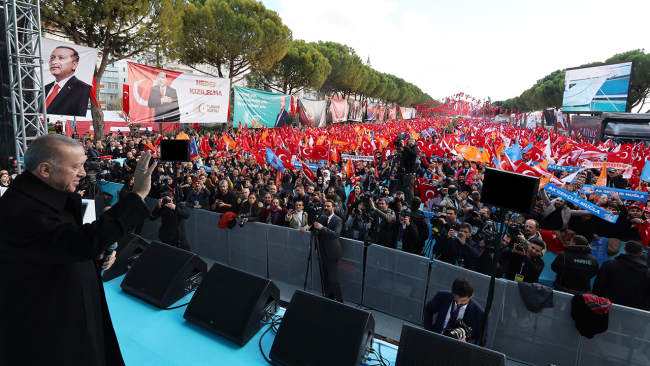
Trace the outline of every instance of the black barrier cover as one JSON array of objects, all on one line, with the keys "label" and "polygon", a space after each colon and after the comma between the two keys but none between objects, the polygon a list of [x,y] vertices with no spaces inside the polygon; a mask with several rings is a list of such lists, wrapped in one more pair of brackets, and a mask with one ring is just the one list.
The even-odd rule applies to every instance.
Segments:
[{"label": "black barrier cover", "polygon": [[[349,301],[357,304],[361,304],[361,297],[363,289],[363,242],[354,240],[341,238],[340,241],[343,256],[338,263],[338,276],[344,301]],[[322,293],[320,272],[318,264],[318,255],[315,250],[313,254],[312,279],[312,287],[314,292]]]}]

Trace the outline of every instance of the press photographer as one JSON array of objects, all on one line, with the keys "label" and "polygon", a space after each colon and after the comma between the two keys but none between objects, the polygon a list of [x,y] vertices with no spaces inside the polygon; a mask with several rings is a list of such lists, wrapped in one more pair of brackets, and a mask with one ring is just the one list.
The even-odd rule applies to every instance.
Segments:
[{"label": "press photographer", "polygon": [[[172,199],[172,193],[168,191],[162,193],[158,204],[152,211],[149,220],[154,221],[161,217],[162,222],[159,229],[158,238],[164,243],[190,252],[190,247],[185,234],[185,220],[190,218],[190,214],[184,204],[175,205]],[[178,211],[178,222],[175,211]]]},{"label": "press photographer", "polygon": [[[546,249],[544,242],[540,239],[534,238],[529,241],[522,240],[514,246],[512,250],[507,250],[502,252],[500,257],[499,263],[502,259],[508,261],[508,266],[505,272],[506,279],[518,282],[521,281],[529,283],[537,283],[545,265],[542,257],[542,251]],[[497,266],[501,266],[500,262]]]},{"label": "press photographer", "polygon": [[372,223],[370,231],[370,235],[377,244],[384,246],[390,246],[390,240],[393,232],[385,230],[387,229],[381,224],[386,221],[389,215],[396,215],[392,210],[388,208],[387,200],[384,198],[378,198],[376,207],[374,201],[370,199],[370,207],[372,211]]},{"label": "press photographer", "polygon": [[[425,305],[423,317],[423,327],[427,330],[452,337],[464,342],[478,344],[478,333],[483,324],[482,320],[484,313],[484,309],[477,301],[473,299],[474,293],[474,286],[469,280],[462,278],[458,278],[453,282],[451,291],[447,290],[438,291],[434,297]],[[434,324],[433,318],[437,314]]]},{"label": "press photographer", "polygon": [[409,253],[416,254],[420,254],[415,252],[415,245],[419,236],[418,230],[416,225],[410,222],[410,217],[411,213],[409,208],[403,208],[399,213],[399,219],[396,221],[394,215],[389,215],[386,221],[382,224],[384,226],[384,230],[392,232],[389,246],[394,249],[402,250]]},{"label": "press photographer", "polygon": [[416,160],[419,154],[418,148],[416,142],[415,138],[409,138],[406,145],[403,150],[402,155],[402,165],[404,168],[404,184],[405,198],[406,202],[410,202],[414,196],[414,192],[413,188],[416,172]]},{"label": "press photographer", "polygon": [[440,255],[439,259],[450,264],[455,265],[472,270],[476,270],[476,263],[479,257],[479,253],[480,245],[472,240],[472,226],[466,223],[462,223],[458,232],[453,229],[449,230],[446,236],[442,237],[436,245],[440,247],[438,251]]},{"label": "press photographer", "polygon": [[368,216],[365,210],[365,206],[364,202],[360,202],[357,206],[351,209],[351,213],[348,218],[346,222],[347,233],[347,237],[351,239],[363,241],[367,233],[367,228],[372,219],[372,218]]}]

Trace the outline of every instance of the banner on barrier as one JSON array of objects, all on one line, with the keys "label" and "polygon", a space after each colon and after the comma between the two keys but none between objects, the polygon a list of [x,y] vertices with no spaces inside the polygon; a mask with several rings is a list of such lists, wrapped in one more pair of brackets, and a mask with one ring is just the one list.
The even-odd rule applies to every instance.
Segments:
[{"label": "banner on barrier", "polygon": [[613,215],[608,211],[603,208],[597,206],[561,188],[555,186],[551,184],[548,184],[543,187],[547,192],[551,194],[562,198],[566,201],[577,205],[581,207],[595,215],[611,223],[615,223],[618,219],[618,215]]},{"label": "banner on barrier", "polygon": [[326,127],[326,111],[327,101],[317,101],[302,99],[300,99],[298,104],[300,125],[304,127]]},{"label": "banner on barrier", "polygon": [[[98,51],[97,49],[45,38],[42,38],[42,54],[44,59],[48,59],[49,63],[43,62],[42,73],[46,99],[46,111],[49,115],[86,116],[93,81],[93,77]],[[109,89],[118,89],[117,83]]]},{"label": "banner on barrier", "polygon": [[342,122],[347,121],[349,109],[347,100],[341,99],[331,99],[330,111],[332,116],[333,123],[338,123]]},{"label": "banner on barrier", "polygon": [[265,126],[269,128],[285,126],[289,115],[288,111],[290,99],[289,95],[268,92],[236,86],[234,86],[234,106],[233,127],[245,127],[243,126],[258,128]]},{"label": "banner on barrier", "polygon": [[369,162],[374,162],[374,157],[372,156],[362,156],[352,155],[342,154],[341,156],[342,160],[362,161]]},{"label": "banner on barrier", "polygon": [[129,86],[129,101],[130,123],[225,123],[228,118],[230,79],[204,76],[157,68],[128,62]]},{"label": "banner on barrier", "polygon": [[581,189],[581,193],[588,194],[595,194],[610,197],[612,192],[616,192],[621,200],[629,200],[643,202],[647,202],[648,196],[648,192],[625,190],[627,189],[621,189],[606,187],[584,184]]}]

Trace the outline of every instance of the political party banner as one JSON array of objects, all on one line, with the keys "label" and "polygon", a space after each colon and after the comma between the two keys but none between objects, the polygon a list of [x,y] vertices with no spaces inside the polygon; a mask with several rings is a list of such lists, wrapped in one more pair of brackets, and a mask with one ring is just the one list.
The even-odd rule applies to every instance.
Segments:
[{"label": "political party banner", "polygon": [[600,141],[601,135],[601,128],[602,118],[597,116],[573,116],[571,119],[570,129],[572,135],[585,140],[589,142],[594,143]]},{"label": "political party banner", "polygon": [[594,168],[599,169],[603,168],[604,167],[611,168],[619,170],[625,170],[631,167],[630,166],[630,165],[622,163],[608,162],[597,162],[585,161],[583,164],[583,168],[590,169]]},{"label": "political party banner", "polygon": [[234,86],[234,110],[233,127],[246,126],[260,129],[263,125],[269,128],[286,126],[289,114],[288,110],[291,96],[287,95]]},{"label": "political party banner", "polygon": [[629,190],[606,187],[584,184],[581,189],[581,193],[588,194],[594,194],[608,197],[612,196],[612,192],[616,192],[621,200],[630,200],[640,202],[647,202],[648,196],[647,192]]},{"label": "political party banner", "polygon": [[369,106],[367,109],[367,120],[375,120],[377,116],[377,106],[375,105],[373,106]]},{"label": "political party banner", "polygon": [[[42,38],[41,42],[43,62],[43,68],[42,72],[45,88],[46,106],[45,111],[50,115],[80,116],[85,117],[88,109],[88,104],[93,81],[93,77],[97,58],[98,50],[96,49],[50,39]],[[113,88],[118,90],[118,84]],[[38,69],[36,74],[40,75]]]},{"label": "political party banner", "polygon": [[543,188],[550,194],[563,198],[565,201],[570,202],[574,204],[611,223],[615,223],[618,219],[618,215],[614,215],[605,209],[595,205],[590,202],[579,197],[561,188],[555,186],[551,184],[546,184]]},{"label": "political party banner", "polygon": [[573,173],[583,168],[578,167],[564,166],[557,165],[553,165],[549,164],[547,167],[547,170],[550,171],[565,171]]},{"label": "political party banner", "polygon": [[385,116],[386,108],[385,106],[379,106],[378,117],[377,119],[380,121],[384,121],[385,120]]},{"label": "political party banner", "polygon": [[227,123],[228,113],[230,79],[210,77],[151,67],[129,62],[128,66],[129,84],[129,114],[131,123]]},{"label": "political party banner", "polygon": [[342,160],[362,161],[369,162],[374,162],[374,157],[372,156],[362,156],[352,155],[342,154],[341,157]]},{"label": "political party banner", "polygon": [[396,119],[396,112],[397,108],[395,107],[388,107],[387,112],[388,110],[388,120],[390,120],[394,122]]},{"label": "political party banner", "polygon": [[360,122],[362,118],[363,112],[363,108],[360,101],[355,100],[351,100],[350,102],[349,109],[349,116],[347,120]]},{"label": "political party banner", "polygon": [[330,110],[333,123],[338,123],[342,122],[347,121],[348,118],[349,108],[347,100],[341,99],[331,99]]},{"label": "political party banner", "polygon": [[[319,164],[307,163],[304,164],[309,167],[313,172],[316,172],[318,170],[319,166]],[[292,164],[298,169],[303,169],[302,163],[299,161],[292,161]]]},{"label": "political party banner", "polygon": [[326,113],[327,101],[316,101],[304,99],[300,99],[298,103],[298,109],[300,125],[306,127],[326,127]]}]

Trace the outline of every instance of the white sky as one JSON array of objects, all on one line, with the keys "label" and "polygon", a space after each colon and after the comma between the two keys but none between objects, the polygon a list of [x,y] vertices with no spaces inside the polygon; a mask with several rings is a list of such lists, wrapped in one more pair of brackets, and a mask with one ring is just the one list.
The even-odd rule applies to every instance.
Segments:
[{"label": "white sky", "polygon": [[550,72],[591,62],[604,61],[615,54],[644,47],[650,53],[650,23],[646,18],[650,12],[650,0],[622,0],[616,1],[584,0],[504,0],[480,1],[436,0],[432,1],[404,0],[261,0],[266,7],[279,13],[285,23],[293,32],[294,38],[309,41],[333,41],[353,47],[365,64],[369,54],[373,69],[400,77],[416,85],[434,98],[442,98],[462,91],[477,98],[491,97],[492,101],[504,100],[518,95]]}]

